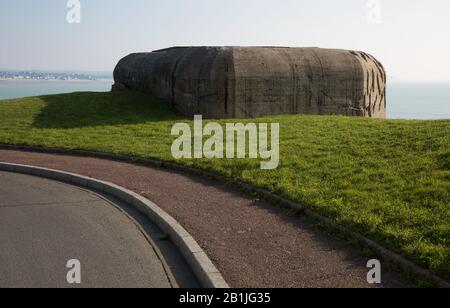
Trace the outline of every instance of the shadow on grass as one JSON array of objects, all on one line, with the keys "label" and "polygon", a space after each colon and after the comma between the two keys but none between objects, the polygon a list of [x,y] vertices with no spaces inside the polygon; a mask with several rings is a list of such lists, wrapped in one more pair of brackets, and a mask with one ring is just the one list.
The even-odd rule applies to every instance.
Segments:
[{"label": "shadow on grass", "polygon": [[182,115],[178,114],[162,101],[151,96],[134,92],[107,93],[91,92],[75,92],[77,93],[42,96],[40,98],[46,105],[35,119],[33,123],[33,127],[54,129],[61,128],[65,129],[114,125],[122,125],[139,124],[149,122],[158,122],[183,119]]},{"label": "shadow on grass", "polygon": [[450,169],[450,151],[447,151],[443,153],[438,155],[437,156],[438,163],[440,168],[444,170],[449,171]]}]

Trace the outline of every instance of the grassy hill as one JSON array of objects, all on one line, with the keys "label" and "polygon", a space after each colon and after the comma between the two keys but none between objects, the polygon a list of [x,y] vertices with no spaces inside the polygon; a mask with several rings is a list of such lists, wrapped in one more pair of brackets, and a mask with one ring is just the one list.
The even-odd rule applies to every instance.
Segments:
[{"label": "grassy hill", "polygon": [[[440,121],[420,121],[380,120],[340,117],[296,116],[291,115],[257,119],[256,122],[279,122],[281,127],[280,164],[278,169],[270,171],[259,170],[259,160],[187,160],[177,162],[222,174],[231,178],[238,178],[267,189],[296,201],[332,219],[342,225],[366,235],[411,259],[445,278],[450,279],[450,120]],[[173,161],[170,150],[174,138],[170,134],[174,122],[193,122],[173,112],[158,100],[141,94],[132,93],[81,93],[27,98],[0,102],[0,143],[101,151],[169,161]]]}]

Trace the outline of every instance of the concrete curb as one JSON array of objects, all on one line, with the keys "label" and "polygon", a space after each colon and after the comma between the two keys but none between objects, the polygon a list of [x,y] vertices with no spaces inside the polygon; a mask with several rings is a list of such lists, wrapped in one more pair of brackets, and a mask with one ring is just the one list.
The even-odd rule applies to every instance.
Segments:
[{"label": "concrete curb", "polygon": [[331,227],[341,233],[346,234],[362,243],[371,249],[383,259],[397,264],[408,273],[412,273],[415,277],[426,279],[434,283],[437,287],[444,288],[450,288],[450,283],[434,274],[430,270],[425,269],[399,254],[385,247],[363,235],[346,229],[338,225],[328,218],[304,207],[298,203],[275,194],[267,190],[239,180],[235,180],[231,183],[229,178],[210,172],[193,167],[186,166],[175,163],[137,157],[133,157],[102,152],[78,150],[70,150],[59,148],[51,148],[0,144],[0,149],[60,155],[70,155],[95,158],[149,166],[182,172],[212,179],[219,182],[231,184],[234,187],[248,193],[250,192],[275,203],[301,212],[312,219]]},{"label": "concrete curb", "polygon": [[113,196],[134,207],[142,213],[153,222],[164,232],[168,235],[190,266],[192,270],[202,286],[206,288],[230,288],[219,271],[193,237],[172,217],[152,202],[145,198],[131,191],[117,185],[72,173],[65,172],[56,170],[24,165],[0,162],[0,170],[10,172],[32,175],[72,184],[99,191]]}]

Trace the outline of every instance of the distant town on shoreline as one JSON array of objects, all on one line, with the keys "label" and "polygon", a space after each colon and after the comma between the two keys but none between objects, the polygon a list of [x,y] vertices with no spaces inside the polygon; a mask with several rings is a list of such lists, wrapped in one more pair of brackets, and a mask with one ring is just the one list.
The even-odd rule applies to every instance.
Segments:
[{"label": "distant town on shoreline", "polygon": [[65,72],[37,71],[4,71],[0,70],[0,80],[27,80],[66,81],[87,81],[108,80],[112,80],[113,76],[111,72]]}]

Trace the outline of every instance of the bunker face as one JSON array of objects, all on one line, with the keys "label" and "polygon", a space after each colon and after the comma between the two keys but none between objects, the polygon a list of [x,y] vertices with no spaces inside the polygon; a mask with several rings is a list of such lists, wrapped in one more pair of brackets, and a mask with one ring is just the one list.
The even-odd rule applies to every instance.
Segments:
[{"label": "bunker face", "polygon": [[235,47],[180,47],[145,53],[132,54],[122,59],[118,64],[114,72],[115,85],[112,89],[132,89],[151,94],[165,100],[178,110],[188,116],[200,114],[207,118],[247,118],[285,114],[345,115],[384,118],[386,113],[386,76],[383,66],[373,57],[365,53],[353,51],[310,48]]}]

